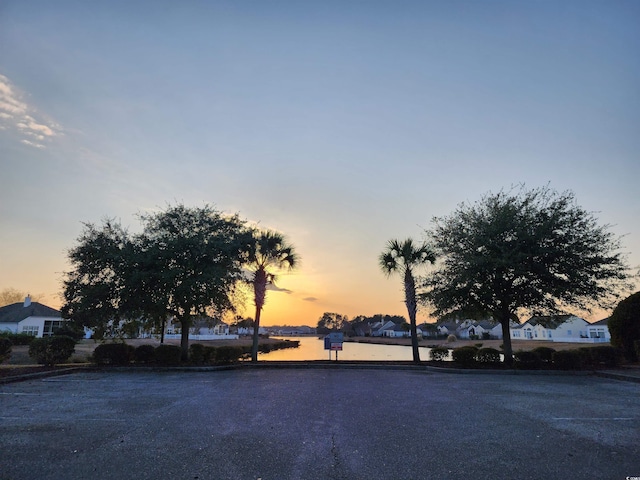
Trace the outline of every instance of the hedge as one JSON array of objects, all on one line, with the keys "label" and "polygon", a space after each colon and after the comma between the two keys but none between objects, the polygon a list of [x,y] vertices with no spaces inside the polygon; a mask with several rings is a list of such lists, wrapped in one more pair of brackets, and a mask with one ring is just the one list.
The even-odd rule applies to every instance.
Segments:
[{"label": "hedge", "polygon": [[147,364],[154,363],[155,359],[155,350],[156,350],[154,346],[149,344],[143,344],[135,348],[134,353],[134,358],[135,362],[140,363]]},{"label": "hedge", "polygon": [[542,361],[540,357],[536,352],[532,351],[518,351],[514,353],[515,367],[522,369],[537,369],[542,365]]},{"label": "hedge", "polygon": [[181,361],[182,350],[180,346],[175,345],[162,344],[155,348],[155,359],[158,364],[163,365],[179,365]]},{"label": "hedge", "polygon": [[106,365],[104,364],[119,365],[127,365],[134,359],[135,349],[133,346],[123,343],[105,343],[97,346],[92,356],[92,360],[97,364]]},{"label": "hedge", "polygon": [[487,363],[491,364],[500,363],[500,351],[494,348],[486,347],[487,348],[482,348],[478,350],[475,357],[478,362],[483,363]]},{"label": "hedge", "polygon": [[449,349],[445,347],[440,346],[436,346],[436,347],[431,348],[430,354],[431,360],[441,362],[439,361],[443,361],[447,359],[449,355]]},{"label": "hedge", "polygon": [[9,358],[10,358],[12,351],[12,341],[7,338],[0,337],[0,363]]},{"label": "hedge", "polygon": [[552,360],[555,368],[563,370],[576,370],[581,368],[583,361],[583,357],[580,351],[572,350],[561,350],[554,353],[552,357]]},{"label": "hedge", "polygon": [[475,357],[478,351],[478,348],[474,346],[465,346],[457,348],[452,351],[452,355],[453,361],[460,364],[460,365],[467,366],[473,365],[476,361]]},{"label": "hedge", "polygon": [[29,356],[33,358],[40,364],[51,366],[64,362],[73,354],[76,342],[73,338],[66,336],[52,336],[50,337],[36,338],[32,340],[29,346]]},{"label": "hedge", "polygon": [[556,350],[550,347],[537,347],[532,350],[535,354],[537,354],[541,361],[545,363],[550,364],[552,361],[552,356],[556,351]]}]

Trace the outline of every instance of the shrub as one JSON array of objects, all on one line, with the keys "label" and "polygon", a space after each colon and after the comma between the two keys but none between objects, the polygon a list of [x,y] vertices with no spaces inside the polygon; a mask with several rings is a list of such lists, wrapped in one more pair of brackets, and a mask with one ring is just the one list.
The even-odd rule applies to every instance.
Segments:
[{"label": "shrub", "polygon": [[440,346],[436,346],[432,348],[430,352],[431,360],[436,361],[443,361],[447,359],[449,355],[449,349],[445,347]]},{"label": "shrub", "polygon": [[155,362],[155,350],[156,350],[154,346],[149,344],[143,344],[135,348],[134,353],[134,358],[135,362],[147,364]]},{"label": "shrub", "polygon": [[12,351],[12,341],[7,338],[0,337],[0,363],[1,363],[5,360],[10,358]]},{"label": "shrub", "polygon": [[93,354],[92,359],[96,364],[127,365],[134,359],[135,350],[133,346],[123,343],[105,343],[97,346]]},{"label": "shrub", "polygon": [[155,358],[157,363],[163,365],[178,365],[181,361],[182,351],[181,347],[176,345],[171,345],[163,344],[158,346],[155,350]]},{"label": "shrub", "polygon": [[10,340],[14,346],[25,345],[29,345],[37,337],[24,333],[20,333],[6,332],[7,331],[0,333],[0,337],[6,338]]},{"label": "shrub", "polygon": [[545,363],[551,363],[552,361],[552,356],[553,354],[556,350],[550,347],[536,347],[536,348],[532,350],[535,354],[537,354],[541,361]]},{"label": "shrub", "polygon": [[215,362],[218,364],[227,364],[232,363],[236,361],[243,356],[243,350],[241,347],[225,346],[221,346],[216,349],[216,353]]},{"label": "shrub", "polygon": [[32,340],[29,346],[29,356],[36,360],[40,364],[51,366],[64,362],[73,354],[76,342],[73,338],[65,336],[51,336],[53,337],[36,338]]},{"label": "shrub", "polygon": [[572,350],[561,350],[553,353],[552,360],[555,368],[563,370],[574,370],[578,369],[582,366],[583,360],[582,354],[578,351]]},{"label": "shrub", "polygon": [[469,366],[475,364],[475,356],[478,351],[477,347],[471,346],[465,346],[454,349],[452,352],[453,361],[461,365],[465,366]]},{"label": "shrub", "polygon": [[634,342],[640,339],[640,292],[636,292],[622,301],[617,305],[607,323],[611,337],[611,344],[616,347],[622,349],[624,357],[631,362],[636,362],[640,357],[636,353],[634,346]]},{"label": "shrub", "polygon": [[522,369],[536,369],[541,367],[542,363],[540,358],[535,351],[519,351],[514,353],[515,367]]},{"label": "shrub", "polygon": [[201,344],[196,343],[190,345],[189,350],[189,363],[196,365],[201,365],[205,364],[205,357],[206,347]]},{"label": "shrub", "polygon": [[455,335],[451,334],[452,335],[448,335],[446,339],[447,343],[452,343],[457,341],[457,337]]},{"label": "shrub", "polygon": [[636,340],[634,343],[634,346],[637,357],[640,358],[640,340]]},{"label": "shrub", "polygon": [[54,336],[67,336],[72,338],[77,341],[83,339],[85,335],[84,331],[81,329],[75,328],[66,322],[62,326],[56,329],[53,333]]},{"label": "shrub", "polygon": [[482,348],[478,350],[475,357],[478,362],[483,363],[487,363],[492,364],[500,362],[500,351],[494,348],[486,347],[487,348]]},{"label": "shrub", "polygon": [[582,359],[583,360],[583,364],[597,366],[603,365],[611,367],[618,365],[618,351],[613,347],[605,345],[600,345],[594,347],[586,348],[582,348],[579,350],[585,354]]}]

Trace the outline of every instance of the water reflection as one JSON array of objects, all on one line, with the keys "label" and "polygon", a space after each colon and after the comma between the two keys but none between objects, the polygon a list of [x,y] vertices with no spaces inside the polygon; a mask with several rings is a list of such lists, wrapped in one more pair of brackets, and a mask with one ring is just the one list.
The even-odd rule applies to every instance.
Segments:
[{"label": "water reflection", "polygon": [[[338,352],[338,360],[360,360],[383,361],[412,361],[412,351],[410,346],[398,345],[388,345],[348,342],[344,342],[343,350]],[[277,337],[299,341],[301,345],[297,348],[279,350],[259,355],[259,360],[276,361],[329,360],[329,351],[324,350],[324,342],[322,338],[314,337]],[[421,360],[430,360],[429,353],[431,349],[426,347],[419,347]],[[331,359],[335,360],[335,352],[331,352]]]}]

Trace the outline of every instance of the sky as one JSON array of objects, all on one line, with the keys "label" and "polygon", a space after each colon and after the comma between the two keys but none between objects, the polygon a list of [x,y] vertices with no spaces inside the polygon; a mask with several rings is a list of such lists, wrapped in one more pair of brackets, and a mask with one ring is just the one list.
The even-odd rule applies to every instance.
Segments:
[{"label": "sky", "polygon": [[[62,274],[70,269],[65,253],[74,246],[85,222],[99,223],[106,217],[119,219],[132,233],[140,230],[136,215],[180,202],[192,207],[207,204],[284,233],[302,258],[299,269],[278,278],[279,291],[269,292],[261,324],[315,325],[324,311],[353,315],[405,314],[401,277],[386,278],[378,267],[378,256],[391,238],[422,240],[434,217],[448,216],[458,205],[519,184],[573,191],[578,203],[622,237],[630,266],[640,266],[640,2],[631,0],[449,1],[113,1],[105,2],[0,0],[0,287],[42,294],[41,302],[59,308]],[[433,320],[422,310],[417,321]],[[250,300],[243,315],[254,315]],[[597,312],[594,321],[608,312]]]}]

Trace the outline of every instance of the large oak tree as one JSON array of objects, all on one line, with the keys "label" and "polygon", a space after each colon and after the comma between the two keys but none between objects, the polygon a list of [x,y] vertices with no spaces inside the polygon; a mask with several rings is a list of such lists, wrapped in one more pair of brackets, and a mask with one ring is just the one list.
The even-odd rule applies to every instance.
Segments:
[{"label": "large oak tree", "polygon": [[462,203],[451,215],[433,219],[433,228],[428,233],[440,258],[439,267],[429,276],[423,300],[435,308],[436,316],[459,310],[482,315],[488,314],[501,323],[504,343],[505,364],[513,364],[509,322],[525,312],[535,314],[554,314],[576,309],[589,312],[593,307],[608,308],[628,289],[629,271],[620,248],[620,240],[611,233],[608,226],[599,226],[595,216],[577,205],[572,192],[559,193],[548,187],[529,190],[522,186],[509,191],[488,194],[474,204]]}]

